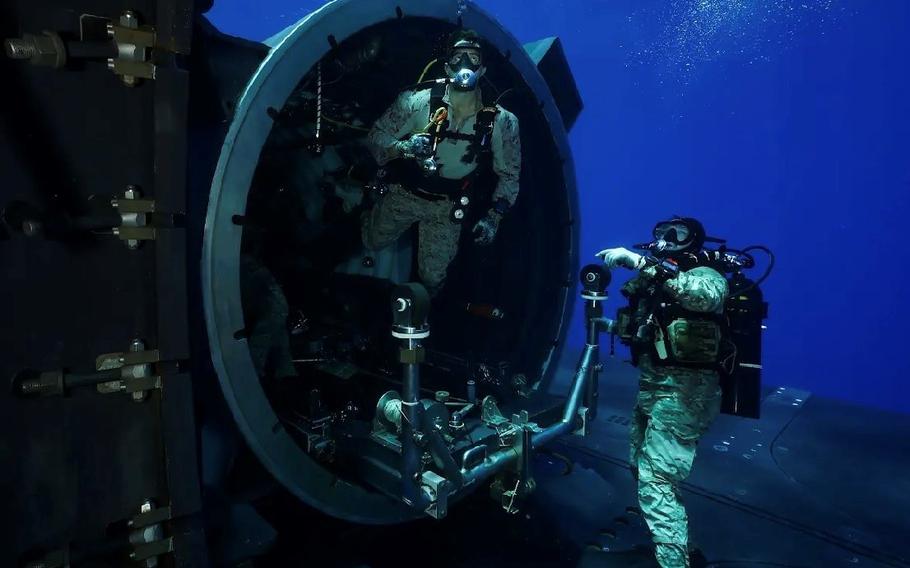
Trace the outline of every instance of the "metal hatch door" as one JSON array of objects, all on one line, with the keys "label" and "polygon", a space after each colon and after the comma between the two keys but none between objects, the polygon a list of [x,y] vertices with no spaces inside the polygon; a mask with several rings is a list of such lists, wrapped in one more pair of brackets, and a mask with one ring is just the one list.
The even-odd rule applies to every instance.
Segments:
[{"label": "metal hatch door", "polygon": [[189,52],[192,2],[140,0],[132,4],[99,0],[4,1],[0,20],[7,54],[0,59],[6,101],[0,133],[1,208],[0,247],[2,313],[0,376],[16,379],[0,393],[0,494],[3,503],[0,560],[1,565],[67,566],[72,565],[205,565],[205,545],[193,517],[201,509],[191,379],[183,370],[189,357],[186,314],[186,238],[182,220],[185,209],[187,74],[178,67],[176,58]]}]

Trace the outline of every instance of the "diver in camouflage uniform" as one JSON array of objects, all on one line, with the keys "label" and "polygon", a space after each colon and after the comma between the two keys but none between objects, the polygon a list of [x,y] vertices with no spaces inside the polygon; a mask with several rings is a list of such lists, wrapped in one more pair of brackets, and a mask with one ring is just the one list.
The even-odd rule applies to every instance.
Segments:
[{"label": "diver in camouflage uniform", "polygon": [[622,291],[631,304],[618,318],[619,333],[632,348],[633,362],[640,370],[639,392],[631,426],[631,466],[638,483],[639,504],[653,537],[657,562],[664,568],[683,568],[689,566],[687,514],[680,497],[678,484],[689,476],[698,441],[720,411],[721,394],[718,369],[723,343],[723,309],[729,293],[727,279],[712,267],[690,262],[701,249],[706,239],[702,225],[693,218],[675,218],[654,227],[654,243],[647,245],[654,255],[651,260],[623,248],[607,249],[598,254],[609,268],[620,266],[641,271],[638,275],[623,286]]},{"label": "diver in camouflage uniform", "polygon": [[287,324],[289,312],[289,305],[280,284],[270,270],[250,254],[241,254],[240,274],[242,305],[248,334],[247,339],[253,363],[259,377],[280,379],[297,376],[292,360]]},{"label": "diver in camouflage uniform", "polygon": [[485,70],[479,37],[473,32],[464,29],[453,36],[446,68],[448,81],[435,83],[431,89],[403,92],[395,102],[374,124],[368,136],[368,145],[375,159],[388,175],[389,191],[364,218],[362,237],[366,249],[377,250],[394,243],[413,223],[418,223],[418,274],[430,292],[435,294],[441,288],[449,265],[455,257],[467,208],[474,199],[474,179],[480,166],[491,166],[498,179],[492,198],[492,208],[472,227],[476,243],[486,245],[494,240],[501,219],[515,202],[518,194],[521,159],[518,120],[513,114],[497,105],[485,106],[478,82]]}]

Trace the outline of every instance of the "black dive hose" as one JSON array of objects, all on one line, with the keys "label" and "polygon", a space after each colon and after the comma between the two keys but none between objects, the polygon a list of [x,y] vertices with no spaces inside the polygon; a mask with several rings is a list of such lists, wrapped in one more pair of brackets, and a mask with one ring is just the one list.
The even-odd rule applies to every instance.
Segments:
[{"label": "black dive hose", "polygon": [[737,293],[743,293],[751,290],[762,284],[770,276],[775,264],[775,256],[769,248],[763,245],[752,245],[742,249],[742,253],[752,258],[752,256],[748,254],[750,251],[757,250],[763,251],[768,257],[768,265],[761,277],[760,277],[751,284],[742,290],[737,291]]}]

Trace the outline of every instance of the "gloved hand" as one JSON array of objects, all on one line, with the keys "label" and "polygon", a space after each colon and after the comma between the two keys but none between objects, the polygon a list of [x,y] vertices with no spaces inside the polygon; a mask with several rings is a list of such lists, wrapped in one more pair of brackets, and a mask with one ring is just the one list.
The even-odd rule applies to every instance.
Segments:
[{"label": "gloved hand", "polygon": [[477,222],[473,229],[474,242],[483,246],[491,244],[495,238],[502,215],[498,211],[491,209],[486,216]]},{"label": "gloved hand", "polygon": [[403,157],[408,158],[424,159],[432,156],[432,138],[430,134],[422,133],[413,134],[409,139],[396,143],[399,151]]},{"label": "gloved hand", "polygon": [[601,258],[607,268],[614,268],[621,266],[631,269],[639,269],[643,267],[644,263],[644,258],[638,254],[621,247],[602,250],[595,255]]}]

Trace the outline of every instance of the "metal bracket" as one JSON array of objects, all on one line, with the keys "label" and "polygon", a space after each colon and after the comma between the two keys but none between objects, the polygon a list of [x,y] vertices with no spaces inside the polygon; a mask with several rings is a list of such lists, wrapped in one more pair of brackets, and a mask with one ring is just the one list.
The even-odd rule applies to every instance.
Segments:
[{"label": "metal bracket", "polygon": [[152,374],[152,364],[160,361],[160,354],[158,350],[145,351],[145,343],[139,339],[134,339],[131,344],[129,352],[102,354],[96,358],[96,367],[97,371],[116,369],[121,369],[121,379],[117,380],[104,382],[97,385],[98,392],[105,394],[125,392],[131,393],[133,401],[140,402],[146,399],[150,390],[155,389],[160,389],[162,385],[161,377]]},{"label": "metal bracket", "polygon": [[156,67],[151,61],[151,51],[156,45],[156,29],[151,26],[140,26],[137,14],[129,10],[122,13],[117,23],[107,22],[107,34],[116,44],[118,54],[116,58],[109,58],[107,62],[109,69],[121,78],[124,84],[128,86],[136,86],[140,79],[154,79],[156,75]]},{"label": "metal bracket", "polygon": [[126,242],[127,247],[131,250],[138,249],[142,241],[157,239],[157,228],[149,224],[149,216],[156,211],[155,201],[150,199],[141,199],[141,193],[137,186],[127,186],[123,199],[112,199],[111,204],[119,213],[121,217],[121,226],[113,228],[113,234]]},{"label": "metal bracket", "polygon": [[140,506],[140,513],[127,523],[131,531],[129,537],[133,550],[130,554],[130,559],[147,568],[154,568],[158,566],[158,557],[173,552],[174,548],[173,538],[164,536],[163,522],[171,519],[171,507],[156,508],[152,500],[147,500]]},{"label": "metal bracket", "polygon": [[586,407],[580,407],[578,410],[578,415],[580,420],[580,424],[579,428],[572,432],[573,435],[582,436],[587,436],[589,427],[591,421],[590,416],[590,410]]},{"label": "metal bracket", "polygon": [[505,424],[509,422],[499,409],[497,402],[493,396],[487,396],[482,400],[481,413],[481,418],[484,423],[493,428]]},{"label": "metal bracket", "polygon": [[504,475],[500,475],[490,486],[490,491],[491,497],[501,505],[504,511],[510,514],[518,514],[521,500],[527,497],[536,487],[536,483],[532,478],[524,479],[520,476]]},{"label": "metal bracket", "polygon": [[502,414],[494,397],[490,395],[482,399],[481,408],[481,419],[486,425],[496,431],[499,441],[499,447],[508,447],[513,445],[516,435],[521,431],[524,425],[521,421],[523,415],[527,421],[527,413],[513,415],[518,422],[514,423],[510,421]]},{"label": "metal bracket", "polygon": [[531,476],[531,464],[533,423],[527,423],[520,428],[520,436],[516,437],[513,447],[519,455],[518,461],[506,471],[502,472],[490,486],[491,496],[498,501],[505,511],[510,514],[516,514],[519,510],[518,506],[521,501],[536,489],[536,483]]},{"label": "metal bracket", "polygon": [[517,414],[513,414],[511,422],[514,426],[519,427],[524,430],[527,430],[533,433],[542,431],[542,428],[535,422],[530,421],[530,417],[527,410],[522,410]]},{"label": "metal bracket", "polygon": [[437,520],[444,518],[447,514],[448,502],[448,498],[451,488],[451,484],[448,480],[432,471],[424,471],[421,476],[421,488],[424,494],[430,503],[425,510],[428,515]]}]

